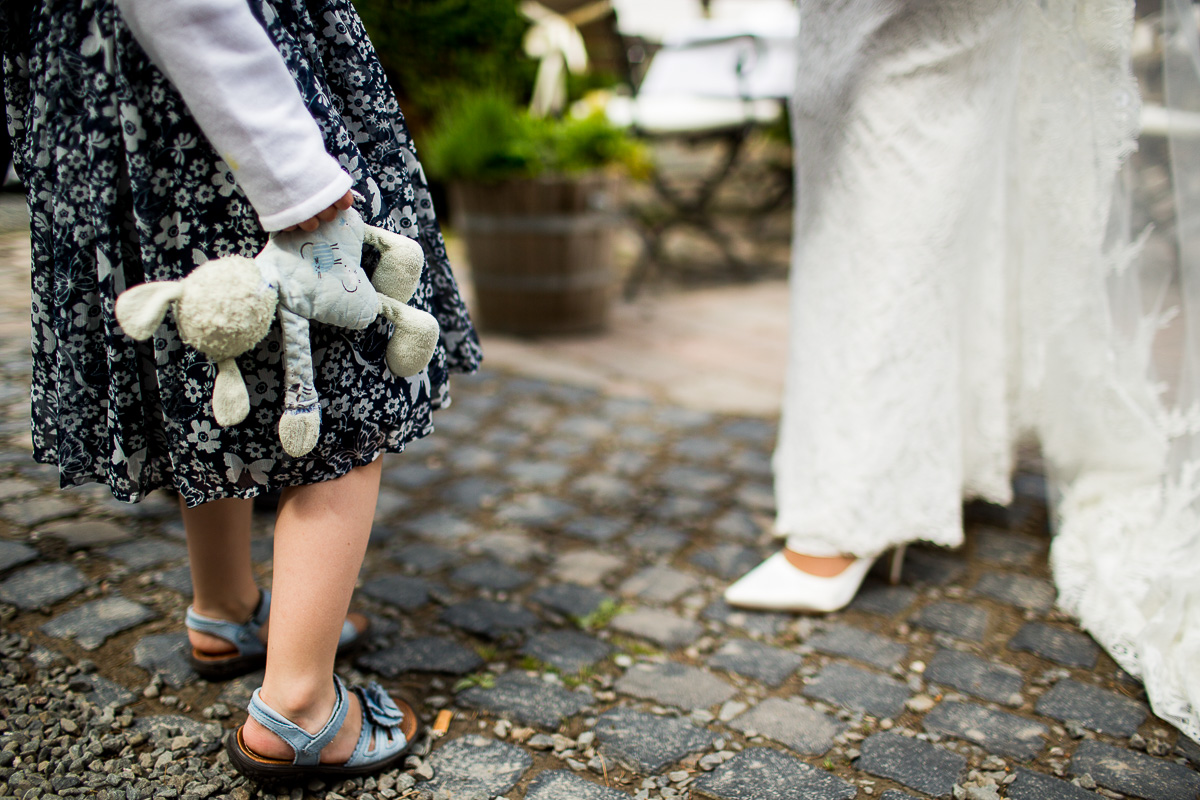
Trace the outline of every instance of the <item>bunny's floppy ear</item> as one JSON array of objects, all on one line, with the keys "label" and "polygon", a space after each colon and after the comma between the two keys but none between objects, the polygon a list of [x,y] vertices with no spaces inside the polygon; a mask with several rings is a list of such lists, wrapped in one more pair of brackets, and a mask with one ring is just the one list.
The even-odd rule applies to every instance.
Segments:
[{"label": "bunny's floppy ear", "polygon": [[125,291],[118,297],[115,308],[115,312],[120,325],[127,335],[136,340],[145,340],[151,337],[164,318],[169,304],[180,299],[183,291],[181,281],[157,281],[139,285]]}]

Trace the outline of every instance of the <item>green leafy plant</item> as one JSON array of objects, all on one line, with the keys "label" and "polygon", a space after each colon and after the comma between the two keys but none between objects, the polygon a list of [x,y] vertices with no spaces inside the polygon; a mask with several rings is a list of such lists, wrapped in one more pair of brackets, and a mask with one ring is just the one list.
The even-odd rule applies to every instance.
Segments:
[{"label": "green leafy plant", "polygon": [[521,101],[528,100],[538,63],[524,54],[523,38],[530,24],[519,12],[519,0],[356,0],[355,5],[366,27],[411,128],[419,134],[463,90],[489,86]]},{"label": "green leafy plant", "polygon": [[622,636],[613,636],[610,642],[620,650],[632,656],[644,656],[646,657],[659,655],[662,651],[642,641],[630,637]]},{"label": "green leafy plant", "polygon": [[464,92],[441,114],[424,143],[424,161],[431,175],[440,180],[455,181],[497,182],[508,179],[533,177],[545,173],[572,174],[607,168],[622,168],[635,173],[644,171],[645,157],[643,148],[624,131],[611,125],[601,111],[582,117],[569,116],[559,119],[539,119],[532,117],[499,90]]},{"label": "green leafy plant", "polygon": [[477,644],[474,649],[481,659],[486,662],[490,663],[499,659],[501,655],[501,649],[493,644]]},{"label": "green leafy plant", "polygon": [[584,630],[594,630],[605,627],[618,615],[627,611],[626,607],[617,601],[607,598],[600,603],[598,607],[588,614],[581,617],[574,617],[573,620],[578,627]]},{"label": "green leafy plant", "polygon": [[461,679],[453,686],[452,691],[456,694],[466,689],[477,686],[484,689],[490,689],[494,687],[495,681],[495,676],[487,672],[476,673],[466,676]]}]

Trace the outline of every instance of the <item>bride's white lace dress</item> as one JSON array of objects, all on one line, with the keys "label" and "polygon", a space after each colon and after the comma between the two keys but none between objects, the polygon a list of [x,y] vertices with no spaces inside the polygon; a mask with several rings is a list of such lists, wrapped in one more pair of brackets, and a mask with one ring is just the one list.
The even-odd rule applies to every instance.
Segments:
[{"label": "bride's white lace dress", "polygon": [[[1197,420],[1189,381],[1159,382],[1163,339],[1188,340],[1180,325],[1188,278],[1143,270],[1120,203],[1120,168],[1136,146],[1140,103],[1129,60],[1134,4],[1126,0],[805,0],[801,3],[800,74],[793,112],[799,189],[792,284],[791,354],[776,458],[777,529],[794,548],[818,555],[875,553],[918,538],[953,547],[962,541],[961,501],[968,496],[1007,504],[1017,442],[1027,436],[1039,440],[1054,494],[1055,530],[1052,559],[1061,605],[1076,615],[1123,667],[1143,678],[1156,713],[1200,740],[1200,460],[1192,446]],[[1170,377],[1176,379],[1190,349],[1180,346]]]}]

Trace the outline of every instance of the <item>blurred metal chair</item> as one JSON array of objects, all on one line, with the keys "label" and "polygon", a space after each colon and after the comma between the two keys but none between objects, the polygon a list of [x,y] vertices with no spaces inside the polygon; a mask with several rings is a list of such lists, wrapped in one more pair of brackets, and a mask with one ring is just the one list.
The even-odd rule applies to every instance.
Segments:
[{"label": "blurred metal chair", "polygon": [[[731,214],[751,220],[778,210],[792,198],[791,163],[780,164],[766,175],[760,192],[736,209],[718,203],[719,193],[743,167],[751,134],[783,122],[795,75],[795,36],[799,23],[794,6],[787,0],[668,0],[648,4],[641,0],[617,0],[616,25],[628,56],[631,95],[614,97],[607,106],[608,118],[653,143],[668,142],[694,148],[716,148],[720,153],[704,172],[681,182],[660,167],[650,176],[657,197],[654,206],[634,210],[646,246],[626,282],[626,296],[634,296],[655,270],[665,277],[673,271],[665,252],[666,236],[678,228],[689,228],[716,245],[732,277],[750,279],[762,273],[760,267],[740,256],[718,220]],[[635,79],[639,57],[649,56],[649,63],[639,81]]]}]

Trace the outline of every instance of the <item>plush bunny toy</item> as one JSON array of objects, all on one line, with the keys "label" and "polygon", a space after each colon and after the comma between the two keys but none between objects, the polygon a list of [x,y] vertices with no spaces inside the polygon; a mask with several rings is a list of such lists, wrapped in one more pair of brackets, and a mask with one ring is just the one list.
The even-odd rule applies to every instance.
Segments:
[{"label": "plush bunny toy", "polygon": [[[275,234],[255,259],[233,256],[207,261],[182,280],[149,282],[123,292],[116,303],[116,317],[126,333],[136,340],[147,340],[164,319],[168,306],[173,304],[180,338],[219,366],[213,394],[213,416],[222,427],[243,422],[249,411],[249,395],[234,358],[252,349],[267,333],[277,312],[283,329],[286,394],[278,431],[285,451],[294,458],[307,454],[316,444],[320,428],[320,400],[315,389],[308,320],[361,331],[382,314],[396,326],[387,346],[386,361],[391,372],[400,377],[415,375],[428,365],[439,337],[439,325],[432,315],[407,305],[418,284],[424,260],[420,245],[405,236],[365,224],[357,212],[349,208],[311,233],[297,230]],[[373,277],[369,281],[360,263],[363,243],[373,245],[381,254]]]}]

